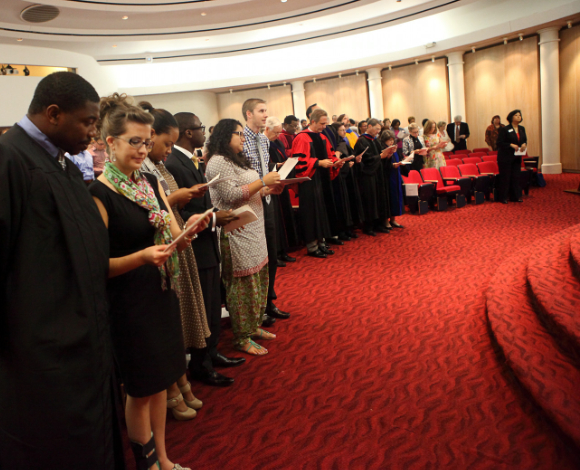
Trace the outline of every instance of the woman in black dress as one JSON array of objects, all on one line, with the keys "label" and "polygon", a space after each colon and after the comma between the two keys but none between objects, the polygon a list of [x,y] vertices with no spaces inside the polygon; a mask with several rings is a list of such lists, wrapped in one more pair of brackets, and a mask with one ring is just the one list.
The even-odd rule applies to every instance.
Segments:
[{"label": "woman in black dress", "polygon": [[497,189],[499,198],[497,199],[506,205],[508,202],[508,196],[512,202],[523,202],[520,181],[521,164],[522,156],[514,154],[517,151],[525,152],[527,145],[527,139],[525,128],[519,125],[523,120],[522,115],[520,110],[513,110],[507,117],[509,124],[499,129],[497,140],[498,156],[499,179]]},{"label": "woman in black dress", "polygon": [[[91,186],[90,190],[108,229],[110,242],[108,295],[110,304],[112,337],[116,358],[128,397],[125,411],[128,431],[138,470],[154,468],[157,460],[162,470],[179,469],[183,468],[168,459],[165,446],[166,390],[185,372],[184,349],[178,300],[175,291],[179,272],[177,256],[172,250],[165,252],[167,246],[180,232],[163,191],[155,176],[138,171],[152,146],[151,127],[153,116],[145,111],[129,104],[126,96],[115,95],[101,100],[100,124],[102,137],[108,144],[111,162],[106,163],[103,173]],[[183,249],[191,242],[186,237],[177,249]],[[204,229],[205,221],[198,226],[198,230]]]}]

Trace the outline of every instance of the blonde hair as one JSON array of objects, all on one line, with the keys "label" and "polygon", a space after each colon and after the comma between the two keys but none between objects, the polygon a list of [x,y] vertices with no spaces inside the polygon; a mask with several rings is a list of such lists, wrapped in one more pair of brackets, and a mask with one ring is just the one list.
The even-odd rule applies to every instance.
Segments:
[{"label": "blonde hair", "polygon": [[148,125],[153,125],[154,121],[153,115],[143,109],[132,104],[132,98],[124,94],[115,93],[109,97],[101,98],[100,103],[100,107],[98,128],[101,140],[105,141],[108,136],[118,137],[126,132],[126,123],[131,122]]},{"label": "blonde hair", "polygon": [[310,121],[313,122],[317,122],[324,116],[328,116],[328,113],[324,110],[320,108],[316,108],[311,114],[310,117]]},{"label": "blonde hair", "polygon": [[409,132],[419,129],[419,126],[415,123],[411,123],[408,127]]},{"label": "blonde hair", "polygon": [[432,133],[436,133],[438,129],[434,120],[428,120],[425,124],[424,129],[423,131],[424,135],[431,135],[427,132],[432,128],[430,127],[434,127],[434,132]]},{"label": "blonde hair", "polygon": [[253,113],[256,107],[260,104],[265,104],[266,102],[265,100],[257,98],[250,98],[252,99],[248,99],[243,103],[242,108],[242,113],[245,121],[249,120],[248,119],[247,114],[248,111],[252,113]]}]

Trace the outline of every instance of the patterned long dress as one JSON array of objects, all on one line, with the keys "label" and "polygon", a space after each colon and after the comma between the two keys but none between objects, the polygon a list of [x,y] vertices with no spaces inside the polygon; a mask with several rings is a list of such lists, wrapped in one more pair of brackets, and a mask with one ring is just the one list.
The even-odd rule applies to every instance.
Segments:
[{"label": "patterned long dress", "polygon": [[[181,294],[179,300],[185,348],[201,349],[206,347],[205,339],[210,337],[211,333],[208,326],[206,313],[198,273],[193,247],[189,246],[179,253],[179,264],[180,270],[179,281]],[[142,170],[153,174],[158,178],[167,196],[179,189],[175,180],[162,162],[154,163],[148,158],[143,162]],[[172,207],[173,213],[181,230],[185,224],[181,217],[177,207]]]},{"label": "patterned long dress", "polygon": [[236,209],[248,204],[259,219],[247,224],[241,232],[232,232],[227,235],[223,229],[220,237],[222,258],[222,278],[226,291],[226,298],[232,324],[235,346],[244,346],[261,325],[266,306],[269,281],[268,270],[268,255],[264,227],[263,204],[259,193],[250,196],[249,185],[260,178],[256,170],[240,167],[222,156],[214,155],[207,164],[206,173],[208,180],[219,174],[221,178],[232,176],[235,178],[209,189],[213,205],[223,210]]},{"label": "patterned long dress", "polygon": [[[442,149],[433,149],[428,151],[424,158],[424,168],[434,168],[438,169],[443,166],[446,166],[446,162],[443,153]],[[439,133],[429,135],[424,135],[425,146],[428,148],[441,142],[441,137]]]}]

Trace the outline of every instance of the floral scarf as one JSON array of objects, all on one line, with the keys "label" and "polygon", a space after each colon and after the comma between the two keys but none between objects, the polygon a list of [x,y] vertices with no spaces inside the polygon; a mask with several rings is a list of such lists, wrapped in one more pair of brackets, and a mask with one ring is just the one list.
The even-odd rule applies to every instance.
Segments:
[{"label": "floral scarf", "polygon": [[[141,207],[149,211],[149,223],[156,228],[154,239],[155,245],[170,244],[173,240],[170,228],[171,218],[167,211],[161,210],[153,189],[146,178],[138,171],[134,171],[134,181],[122,173],[118,169],[114,164],[107,162],[104,169],[103,174],[107,180],[111,183],[120,194]],[[179,271],[178,257],[176,252],[174,251],[165,264],[159,267],[162,281],[162,289],[167,290],[167,278],[169,275],[171,287],[178,293],[179,285],[178,281]]]}]

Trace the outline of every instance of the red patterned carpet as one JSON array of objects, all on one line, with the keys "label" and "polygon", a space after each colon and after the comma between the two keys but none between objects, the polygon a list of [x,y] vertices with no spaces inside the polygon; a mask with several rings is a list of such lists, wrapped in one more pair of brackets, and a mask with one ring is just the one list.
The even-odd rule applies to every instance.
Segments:
[{"label": "red patterned carpet", "polygon": [[[523,204],[487,204],[420,216],[405,215],[398,220],[407,228],[374,238],[364,236],[337,249],[337,254],[327,260],[307,258],[302,251],[297,262],[279,270],[277,306],[292,313],[291,320],[277,322],[272,329],[279,338],[266,344],[271,353],[265,357],[251,358],[241,368],[222,370],[236,378],[235,386],[221,390],[193,383],[194,392],[205,404],[192,422],[177,422],[168,415],[167,442],[172,460],[196,469],[515,469],[571,469],[580,467],[580,450],[553,424],[514,377],[500,349],[492,341],[486,317],[485,293],[500,263],[523,252],[527,246],[580,222],[580,197],[562,191],[577,187],[580,175],[569,175],[546,176],[547,188],[533,188]],[[230,346],[231,330],[224,331],[222,352],[235,355]]]}]

